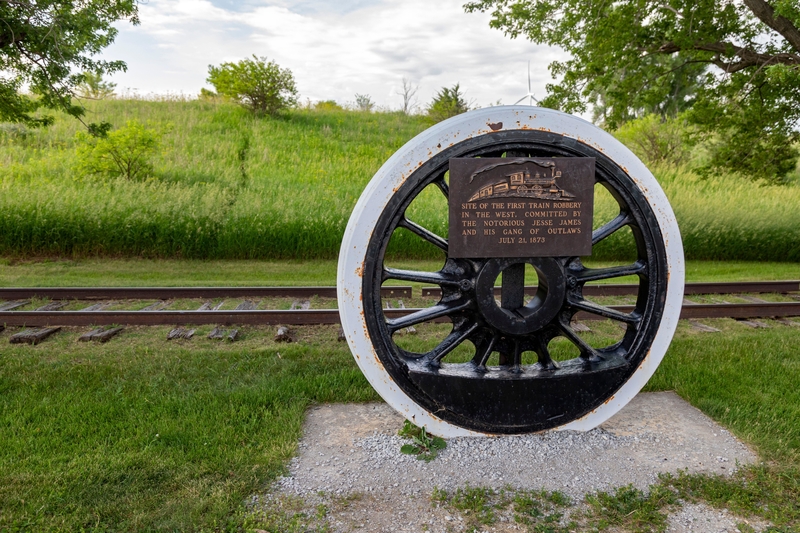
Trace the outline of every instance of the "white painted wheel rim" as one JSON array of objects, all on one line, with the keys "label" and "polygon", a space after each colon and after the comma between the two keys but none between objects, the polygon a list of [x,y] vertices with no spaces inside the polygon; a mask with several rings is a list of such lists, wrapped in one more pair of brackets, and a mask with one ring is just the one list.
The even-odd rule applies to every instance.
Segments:
[{"label": "white painted wheel rim", "polygon": [[677,222],[665,194],[652,174],[631,151],[609,134],[582,119],[553,110],[527,106],[499,106],[469,112],[440,123],[415,137],[395,153],[378,171],[369,183],[356,204],[344,234],[339,257],[337,281],[340,318],[350,348],[359,367],[369,382],[385,401],[407,419],[442,437],[489,435],[484,433],[466,429],[436,417],[412,400],[392,379],[379,358],[366,327],[362,292],[365,261],[368,247],[378,220],[397,190],[415,170],[432,157],[451,146],[466,140],[498,131],[519,130],[541,130],[571,138],[600,151],[625,170],[642,193],[652,209],[664,242],[668,274],[665,305],[659,327],[649,351],[637,369],[618,391],[605,403],[582,417],[553,429],[589,430],[606,421],[628,403],[650,379],[664,356],[677,326],[683,297],[684,281],[683,249]]}]

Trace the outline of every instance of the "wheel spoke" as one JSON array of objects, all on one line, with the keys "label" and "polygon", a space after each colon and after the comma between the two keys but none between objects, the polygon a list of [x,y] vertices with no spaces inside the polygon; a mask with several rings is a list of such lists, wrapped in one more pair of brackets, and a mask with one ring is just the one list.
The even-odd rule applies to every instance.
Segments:
[{"label": "wheel spoke", "polygon": [[455,302],[441,303],[431,307],[417,311],[395,319],[387,319],[386,323],[390,332],[393,333],[400,329],[431,320],[454,313],[469,307],[473,303],[469,300],[458,300]]},{"label": "wheel spoke", "polygon": [[448,241],[437,235],[425,228],[406,218],[400,220],[399,226],[407,229],[425,240],[438,247],[446,252],[448,249]]},{"label": "wheel spoke", "polygon": [[500,337],[496,332],[488,343],[482,343],[477,347],[475,356],[473,361],[478,369],[486,370],[486,364],[493,351],[495,345]]},{"label": "wheel spoke", "polygon": [[445,198],[449,199],[449,186],[445,180],[443,175],[433,182],[440,190],[445,197]]},{"label": "wheel spoke", "polygon": [[628,314],[582,299],[578,300],[569,299],[569,304],[574,308],[617,321],[633,324],[638,324],[641,319],[638,315]]},{"label": "wheel spoke", "polygon": [[464,341],[478,327],[478,323],[472,322],[466,327],[462,326],[453,330],[439,345],[426,355],[425,359],[432,365],[437,366],[441,360]]},{"label": "wheel spoke", "polygon": [[499,359],[498,364],[501,366],[511,366],[513,371],[519,371],[521,366],[521,360],[522,350],[519,341],[515,340],[512,343],[510,351],[507,349],[499,352]]},{"label": "wheel spoke", "polygon": [[578,282],[583,283],[593,281],[602,280],[631,275],[638,275],[645,271],[647,266],[645,262],[637,260],[634,264],[615,267],[592,269],[585,269],[576,275]]},{"label": "wheel spoke", "polygon": [[560,367],[553,361],[546,342],[545,342],[540,339],[536,344],[535,350],[537,354],[538,358],[538,364],[544,369],[556,369]]},{"label": "wheel spoke", "polygon": [[560,323],[559,328],[567,339],[575,345],[580,350],[582,359],[587,360],[592,360],[603,359],[603,357],[592,347],[588,344],[574,331],[570,325],[562,323]]},{"label": "wheel spoke", "polygon": [[592,245],[595,245],[604,239],[628,224],[633,220],[628,212],[620,212],[620,214],[612,220],[599,228],[593,231],[592,236]]},{"label": "wheel spoke", "polygon": [[457,286],[461,281],[448,276],[440,272],[428,272],[404,270],[385,267],[384,269],[383,280],[391,279],[439,285]]},{"label": "wheel spoke", "polygon": [[521,370],[522,350],[519,341],[514,341],[513,355],[513,359],[512,363],[513,367],[513,371],[518,372]]}]

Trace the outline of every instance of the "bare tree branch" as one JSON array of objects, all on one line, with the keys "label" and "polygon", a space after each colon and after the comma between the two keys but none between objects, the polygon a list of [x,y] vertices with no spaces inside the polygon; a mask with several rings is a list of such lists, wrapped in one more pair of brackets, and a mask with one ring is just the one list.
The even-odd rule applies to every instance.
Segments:
[{"label": "bare tree branch", "polygon": [[402,112],[405,114],[409,114],[416,106],[416,100],[414,97],[420,86],[415,86],[403,76],[402,81],[402,90],[397,92],[397,94],[403,96],[403,105]]}]

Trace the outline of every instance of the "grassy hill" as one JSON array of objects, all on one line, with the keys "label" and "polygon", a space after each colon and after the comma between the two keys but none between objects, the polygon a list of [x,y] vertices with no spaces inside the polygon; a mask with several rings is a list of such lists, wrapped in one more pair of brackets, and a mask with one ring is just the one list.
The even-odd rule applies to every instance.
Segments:
[{"label": "grassy hill", "polygon": [[[280,118],[256,118],[232,105],[198,101],[109,100],[89,103],[88,122],[108,121],[118,127],[133,119],[166,129],[160,152],[154,159],[155,175],[143,181],[105,180],[81,174],[77,169],[75,133],[83,127],[75,120],[61,116],[51,128],[33,131],[10,125],[0,126],[0,255],[19,257],[42,256],[78,257],[93,256],[129,256],[225,259],[335,258],[347,220],[362,189],[382,163],[405,142],[430,125],[421,117],[390,113],[363,113],[354,111],[297,109]],[[800,204],[800,186],[760,186],[738,178],[723,176],[705,181],[683,169],[655,169],[678,215],[688,259],[800,261],[800,228],[795,221]],[[418,221],[440,232],[446,233],[446,209],[420,202]],[[592,256],[607,260],[622,259],[629,244],[624,239],[610,240]],[[423,259],[430,251],[411,240],[397,242],[396,253]],[[614,208],[608,199],[598,198],[596,211],[609,214]]]}]

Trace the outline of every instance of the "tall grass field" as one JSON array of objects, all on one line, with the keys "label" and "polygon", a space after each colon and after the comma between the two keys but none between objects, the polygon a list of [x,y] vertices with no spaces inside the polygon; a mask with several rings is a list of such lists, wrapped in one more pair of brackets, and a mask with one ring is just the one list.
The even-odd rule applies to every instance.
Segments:
[{"label": "tall grass field", "polygon": [[[71,117],[59,116],[49,129],[29,130],[4,124],[0,131],[0,255],[15,257],[168,257],[210,259],[335,259],[346,223],[358,197],[376,170],[403,144],[430,125],[423,116],[338,110],[295,109],[280,117],[255,117],[234,105],[199,101],[116,100],[88,102],[87,122],[107,121],[118,127],[133,119],[165,131],[158,153],[151,159],[155,170],[147,179],[100,178],[85,174],[78,165],[76,132],[84,127]],[[688,259],[800,261],[800,188],[799,184],[765,186],[732,175],[702,179],[685,169],[655,168],[654,172],[664,188],[677,215]],[[424,192],[412,209],[416,221],[446,235],[446,203]],[[630,253],[631,242],[622,235],[593,250],[594,259],[618,260]],[[419,239],[397,238],[390,251],[411,258],[430,258],[431,251]],[[596,210],[600,217],[613,217],[614,205],[610,197],[597,196]]]}]

